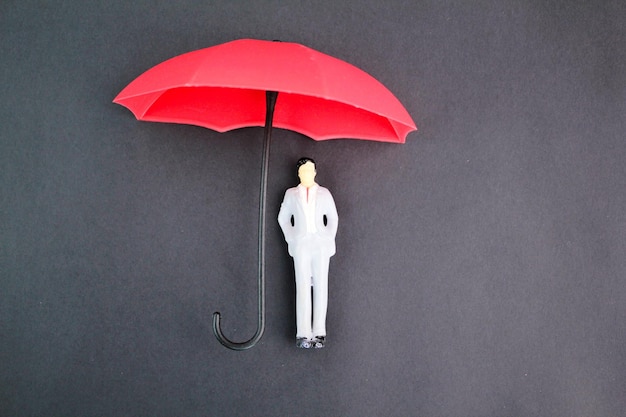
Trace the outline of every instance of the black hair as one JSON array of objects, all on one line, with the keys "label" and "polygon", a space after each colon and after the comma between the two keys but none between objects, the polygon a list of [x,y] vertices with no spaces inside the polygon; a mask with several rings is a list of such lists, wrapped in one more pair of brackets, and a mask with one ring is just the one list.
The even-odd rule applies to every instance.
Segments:
[{"label": "black hair", "polygon": [[310,162],[316,165],[315,161],[311,158],[307,157],[302,157],[297,161],[296,168],[296,173],[298,173],[300,167],[308,162]]}]

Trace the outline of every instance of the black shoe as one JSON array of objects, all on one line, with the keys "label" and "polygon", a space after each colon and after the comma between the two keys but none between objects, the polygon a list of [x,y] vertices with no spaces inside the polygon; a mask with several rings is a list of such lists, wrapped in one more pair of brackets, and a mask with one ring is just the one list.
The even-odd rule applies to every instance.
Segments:
[{"label": "black shoe", "polygon": [[312,340],[313,344],[313,347],[317,349],[323,348],[325,345],[325,336],[317,336]]},{"label": "black shoe", "polygon": [[298,348],[307,349],[311,348],[312,346],[312,341],[306,338],[302,337],[298,338],[296,338],[296,345]]}]

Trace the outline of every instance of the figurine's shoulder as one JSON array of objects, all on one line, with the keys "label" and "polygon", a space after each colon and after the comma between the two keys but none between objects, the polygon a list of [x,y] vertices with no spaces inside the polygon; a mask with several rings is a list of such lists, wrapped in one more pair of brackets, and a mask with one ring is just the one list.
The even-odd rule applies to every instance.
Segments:
[{"label": "figurine's shoulder", "polygon": [[[295,196],[299,195],[299,185],[294,187],[289,188],[285,191],[285,195]],[[316,190],[317,194],[330,195],[330,191],[326,188],[318,185]]]},{"label": "figurine's shoulder", "polygon": [[330,191],[326,188],[325,187],[319,186],[317,193],[320,195],[331,195]]},{"label": "figurine's shoulder", "polygon": [[299,194],[298,191],[298,187],[291,187],[293,188],[288,188],[285,192],[283,201],[292,201],[297,200]]}]

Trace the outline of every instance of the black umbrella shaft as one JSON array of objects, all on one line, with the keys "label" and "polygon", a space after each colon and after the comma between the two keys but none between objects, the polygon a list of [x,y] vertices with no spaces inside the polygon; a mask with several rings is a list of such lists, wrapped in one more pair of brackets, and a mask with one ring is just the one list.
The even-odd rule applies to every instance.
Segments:
[{"label": "black umbrella shaft", "polygon": [[258,336],[257,341],[261,337],[264,331],[265,323],[265,254],[266,204],[270,149],[272,126],[274,111],[278,93],[273,91],[266,91],[266,116],[264,132],[264,143],[260,189],[259,212],[258,247],[258,297],[259,301],[258,308],[258,328],[257,332]]},{"label": "black umbrella shaft", "polygon": [[220,319],[221,317],[219,312],[214,313],[213,328],[215,334],[217,338],[225,347],[235,350],[245,350],[254,346],[263,335],[265,328],[265,222],[265,211],[267,188],[267,182],[269,162],[269,156],[272,126],[274,110],[278,93],[273,91],[266,91],[266,116],[264,132],[264,139],[260,189],[259,212],[258,247],[258,321],[257,330],[255,334],[250,340],[240,343],[233,342],[226,338],[221,330]]}]

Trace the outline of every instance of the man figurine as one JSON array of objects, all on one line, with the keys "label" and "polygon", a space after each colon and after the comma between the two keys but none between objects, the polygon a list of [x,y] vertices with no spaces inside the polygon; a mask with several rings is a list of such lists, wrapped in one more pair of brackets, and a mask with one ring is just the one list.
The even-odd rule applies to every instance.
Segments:
[{"label": "man figurine", "polygon": [[[333,198],[328,189],[320,186],[315,182],[316,170],[315,161],[309,158],[301,158],[297,163],[297,172],[301,184],[286,191],[278,216],[278,220],[288,246],[288,250],[294,261],[296,288],[296,345],[300,348],[323,348],[325,344],[326,330],[326,318],[328,299],[328,274],[330,258],[335,254],[335,239],[338,223],[338,216]],[[311,300],[311,286],[313,295]]]}]

